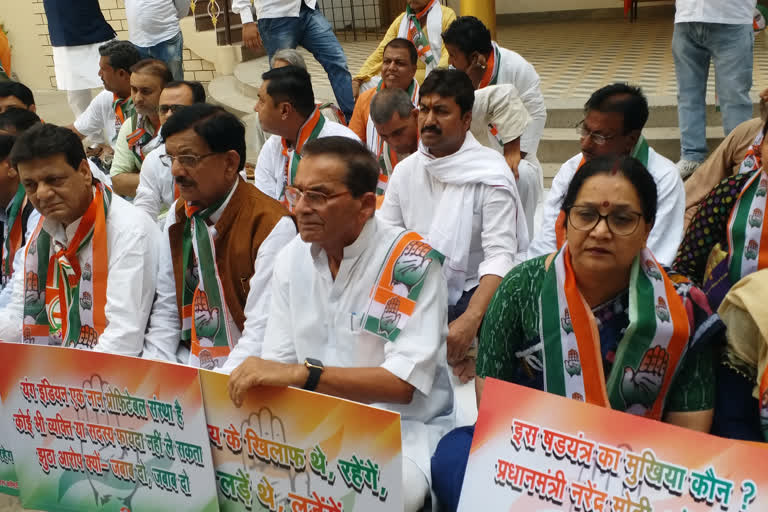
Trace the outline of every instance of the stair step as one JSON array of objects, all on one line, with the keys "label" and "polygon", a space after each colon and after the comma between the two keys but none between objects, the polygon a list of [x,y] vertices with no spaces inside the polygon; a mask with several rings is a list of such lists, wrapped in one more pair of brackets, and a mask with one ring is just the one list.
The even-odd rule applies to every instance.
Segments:
[{"label": "stair step", "polygon": [[[234,75],[237,80],[239,90],[242,95],[251,97],[255,101],[258,97],[258,92],[262,81],[261,77],[263,73],[269,70],[269,62],[265,55],[264,57],[258,58],[238,64],[235,68]],[[321,80],[313,79],[313,90],[316,102],[335,101],[335,96],[326,75]]]},{"label": "stair step", "polygon": [[[538,157],[541,162],[557,162],[562,163],[580,151],[580,137],[573,128],[545,128],[538,150]],[[653,128],[644,128],[643,134],[652,148],[659,153],[673,161],[677,161],[680,156],[680,133],[678,127],[657,127]],[[724,138],[722,126],[707,126],[706,131],[707,143],[710,151],[714,150]]]}]

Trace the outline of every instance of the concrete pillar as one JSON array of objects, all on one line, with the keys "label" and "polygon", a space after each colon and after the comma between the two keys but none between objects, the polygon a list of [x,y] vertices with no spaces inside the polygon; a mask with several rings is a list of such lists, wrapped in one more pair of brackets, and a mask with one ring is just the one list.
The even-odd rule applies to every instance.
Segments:
[{"label": "concrete pillar", "polygon": [[486,26],[490,30],[492,38],[496,39],[496,4],[495,0],[461,0],[460,15],[464,16],[467,15],[473,16],[481,20]]}]

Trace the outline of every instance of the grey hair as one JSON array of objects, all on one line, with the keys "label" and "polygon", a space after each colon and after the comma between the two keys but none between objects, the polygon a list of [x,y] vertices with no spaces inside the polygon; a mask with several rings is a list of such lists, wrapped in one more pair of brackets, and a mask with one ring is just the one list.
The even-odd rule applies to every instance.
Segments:
[{"label": "grey hair", "polygon": [[388,123],[396,112],[402,118],[409,116],[414,108],[411,98],[407,92],[399,88],[388,88],[382,90],[375,94],[370,105],[370,114],[373,121],[378,124]]},{"label": "grey hair", "polygon": [[276,60],[283,60],[289,63],[290,65],[295,66],[302,68],[306,70],[307,66],[302,56],[297,50],[289,48],[284,48],[279,50],[273,55],[271,63],[273,68]]}]

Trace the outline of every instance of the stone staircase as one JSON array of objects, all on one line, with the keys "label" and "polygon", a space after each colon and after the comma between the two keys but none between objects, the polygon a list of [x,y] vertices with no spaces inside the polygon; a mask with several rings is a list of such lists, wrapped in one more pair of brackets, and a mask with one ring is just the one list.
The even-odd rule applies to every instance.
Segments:
[{"label": "stone staircase", "polygon": [[[574,128],[583,118],[583,104],[586,99],[551,99],[547,101],[548,119],[537,155],[543,166],[545,187],[549,188],[551,181],[562,163],[579,152],[579,136]],[[268,69],[266,56],[238,64],[233,75],[217,77],[209,85],[209,94],[211,101],[218,103],[241,117],[252,114],[261,80],[261,74]],[[676,97],[649,97],[650,115],[644,133],[651,147],[674,162],[680,158],[680,136],[677,116]],[[711,152],[723,140],[722,117],[714,105],[714,98],[709,98],[707,110],[707,142]],[[305,58],[310,66],[317,101],[334,101],[333,92],[322,69],[316,66],[310,55],[306,53]],[[754,115],[759,116],[758,98],[754,98]]]}]

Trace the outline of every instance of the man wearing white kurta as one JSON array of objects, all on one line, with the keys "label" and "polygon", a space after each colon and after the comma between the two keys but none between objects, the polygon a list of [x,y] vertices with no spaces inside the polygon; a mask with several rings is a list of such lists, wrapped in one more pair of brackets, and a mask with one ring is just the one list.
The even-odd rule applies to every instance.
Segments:
[{"label": "man wearing white kurta", "polygon": [[684,233],[685,193],[684,186],[675,164],[652,149],[640,134],[648,116],[648,104],[640,89],[620,83],[606,86],[593,93],[585,106],[585,117],[580,126],[582,152],[565,162],[556,175],[543,208],[541,229],[537,233],[529,248],[528,255],[531,258],[555,252],[558,248],[556,226],[561,210],[561,206],[571,180],[583,162],[604,154],[631,155],[639,159],[647,168],[656,183],[658,194],[658,204],[655,223],[646,243],[660,263],[671,266]]},{"label": "man wearing white kurta", "polygon": [[[160,232],[156,225],[145,215],[93,179],[80,140],[71,130],[48,124],[34,127],[20,136],[11,154],[11,162],[18,169],[29,199],[44,218],[26,248],[23,271],[15,272],[11,282],[14,297],[0,318],[0,339],[7,342],[57,344],[137,357],[142,351],[144,334],[154,295]],[[54,276],[64,273],[77,280],[77,288],[70,289],[62,278],[58,280],[59,294],[51,294],[49,286],[57,287],[56,281],[46,280],[44,269],[52,267]],[[67,301],[66,309],[58,300],[63,295]],[[48,244],[50,252],[41,251]]]},{"label": "man wearing white kurta", "polygon": [[[295,386],[400,412],[402,421],[404,507],[397,509],[412,512],[420,510],[429,491],[430,459],[440,435],[454,423],[453,394],[445,358],[446,315],[447,295],[437,256],[429,260],[429,246],[418,235],[385,225],[374,216],[378,165],[363,145],[340,136],[307,143],[294,185],[287,191],[294,205],[300,235],[279,254],[272,279],[272,301],[261,356],[249,358],[231,374],[229,389],[233,401],[239,405],[247,388],[258,385]],[[399,299],[416,301],[409,319],[395,307],[392,317],[399,333],[392,327],[383,331],[387,311],[381,312],[370,299],[371,289],[387,285]],[[403,292],[395,270],[391,275],[379,276],[383,263],[406,256],[417,269],[422,287],[416,298],[409,287]],[[415,237],[400,248],[402,236]]]},{"label": "man wearing white kurta", "polygon": [[[172,162],[171,171],[179,187],[180,197],[166,218],[157,287],[157,298],[153,307],[143,357],[178,362],[211,370],[215,368],[231,371],[249,355],[260,355],[263,332],[267,319],[273,266],[278,252],[296,235],[295,225],[284,207],[242,180],[239,173],[245,162],[245,129],[236,117],[220,108],[207,104],[196,104],[184,108],[170,117],[164,126],[167,160]],[[188,253],[183,249],[190,246],[192,250]],[[207,232],[198,229],[202,224]]]},{"label": "man wearing white kurta", "polygon": [[112,27],[106,22],[98,0],[44,0],[43,4],[48,26],[57,85],[58,90],[66,90],[69,104],[75,117],[79,116],[88,106],[91,100],[91,89],[102,85],[98,75],[99,69],[99,46],[105,42],[114,38],[116,34]]},{"label": "man wearing white kurta", "polygon": [[481,89],[490,85],[512,84],[517,88],[520,97],[532,119],[521,139],[521,150],[526,154],[526,158],[536,167],[540,167],[537,157],[538,146],[545,126],[547,113],[544,99],[540,85],[540,78],[532,64],[516,52],[501,47],[491,39],[490,31],[477,18],[470,16],[461,16],[454,21],[443,34],[443,40],[450,57],[450,64],[456,68],[467,72],[476,88]]},{"label": "man wearing white kurta", "polygon": [[484,147],[468,132],[471,123],[474,89],[466,73],[456,70],[436,69],[425,79],[420,92],[418,121],[421,138],[418,151],[398,164],[389,183],[383,204],[377,215],[385,222],[424,233],[429,243],[447,257],[443,269],[448,282],[449,325],[448,360],[454,367],[454,373],[466,382],[474,377],[474,361],[469,352],[491,298],[502,279],[514,265],[524,260],[528,243],[527,225],[513,175],[503,157],[495,151]]},{"label": "man wearing white kurta", "polygon": [[287,204],[285,197],[285,187],[291,185],[304,144],[308,141],[317,138],[337,135],[359,140],[355,133],[343,125],[329,121],[320,114],[315,105],[310,76],[306,70],[296,66],[286,66],[269,70],[261,76],[263,81],[258,94],[258,102],[255,109],[258,114],[262,128],[273,135],[266,141],[259,154],[254,174],[254,185],[267,195]]}]

